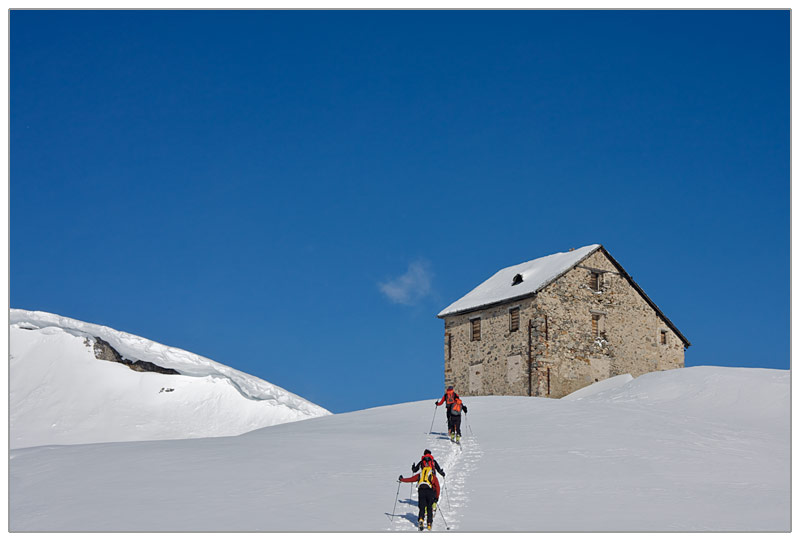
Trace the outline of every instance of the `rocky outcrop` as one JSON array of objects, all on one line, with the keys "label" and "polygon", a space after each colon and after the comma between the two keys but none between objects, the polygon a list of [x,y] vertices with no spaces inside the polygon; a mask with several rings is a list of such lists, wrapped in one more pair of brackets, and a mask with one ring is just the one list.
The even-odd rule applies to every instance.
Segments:
[{"label": "rocky outcrop", "polygon": [[180,373],[174,369],[161,367],[150,362],[138,360],[135,361],[125,358],[107,342],[98,337],[94,337],[95,342],[93,348],[94,355],[97,359],[120,363],[128,367],[132,370],[140,372],[154,372],[164,374],[170,374],[179,375]]}]

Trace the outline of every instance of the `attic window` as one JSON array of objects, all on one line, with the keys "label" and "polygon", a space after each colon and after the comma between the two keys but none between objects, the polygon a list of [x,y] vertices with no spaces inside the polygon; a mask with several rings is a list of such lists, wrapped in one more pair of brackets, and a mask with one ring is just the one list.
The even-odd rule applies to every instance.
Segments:
[{"label": "attic window", "polygon": [[518,285],[519,284],[523,282],[523,278],[521,274],[516,274],[513,279],[512,282],[512,286]]},{"label": "attic window", "polygon": [[660,333],[660,341],[662,345],[666,345],[667,343],[667,331],[663,330],[661,330]]}]

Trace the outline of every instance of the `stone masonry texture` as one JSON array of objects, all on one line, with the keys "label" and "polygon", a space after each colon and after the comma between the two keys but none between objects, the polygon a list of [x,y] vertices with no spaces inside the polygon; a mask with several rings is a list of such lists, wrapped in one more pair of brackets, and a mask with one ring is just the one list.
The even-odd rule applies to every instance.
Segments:
[{"label": "stone masonry texture", "polygon": [[[457,392],[467,395],[517,395],[559,398],[595,382],[617,375],[630,374],[635,377],[650,372],[684,367],[684,342],[618,270],[602,250],[598,250],[533,296],[465,313],[445,317],[445,385],[453,385]],[[480,317],[480,340],[471,340],[471,321]],[[511,331],[510,310],[519,307],[519,330]],[[594,290],[590,275],[598,270],[601,274],[599,291]]]}]

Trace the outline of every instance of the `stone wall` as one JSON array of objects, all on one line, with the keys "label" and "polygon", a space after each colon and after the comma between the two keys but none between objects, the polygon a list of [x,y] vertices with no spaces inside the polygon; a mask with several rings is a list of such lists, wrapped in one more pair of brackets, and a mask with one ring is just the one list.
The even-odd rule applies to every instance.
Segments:
[{"label": "stone wall", "polygon": [[[493,307],[485,310],[445,318],[445,385],[451,385],[466,395],[528,395],[528,322],[535,317],[533,299],[529,298],[521,301]],[[471,341],[471,319],[481,317],[481,340]],[[520,306],[519,330],[511,332],[509,309]],[[450,358],[448,358],[448,338],[450,342]]]},{"label": "stone wall", "polygon": [[[534,296],[473,312],[445,317],[445,384],[466,395],[524,395],[560,397],[597,381],[628,372],[635,377],[648,372],[682,367],[684,363],[684,344],[628,281],[620,274],[603,252],[599,250]],[[481,340],[470,340],[471,320],[480,316]],[[519,330],[511,332],[509,310],[515,307],[520,309]],[[594,290],[590,282],[591,271],[602,271],[600,290]],[[593,314],[596,320],[597,336],[593,330]],[[662,331],[666,343],[662,344]]]}]

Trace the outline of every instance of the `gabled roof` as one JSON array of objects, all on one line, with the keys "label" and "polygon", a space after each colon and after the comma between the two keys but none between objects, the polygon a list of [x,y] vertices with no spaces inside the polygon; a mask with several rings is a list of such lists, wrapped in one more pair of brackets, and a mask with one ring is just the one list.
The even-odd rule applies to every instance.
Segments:
[{"label": "gabled roof", "polygon": [[616,260],[600,244],[592,244],[575,250],[554,254],[502,269],[461,298],[447,307],[438,314],[438,318],[479,310],[490,306],[528,297],[538,292],[576,266],[599,249],[652,308],[656,311],[658,315],[682,341],[687,348],[690,343]]},{"label": "gabled roof", "polygon": [[[554,254],[502,269],[461,298],[440,312],[437,317],[442,318],[446,316],[471,311],[494,304],[532,295],[572,268],[601,247],[598,243],[571,251]],[[517,274],[522,278],[521,282],[513,286]]]}]

